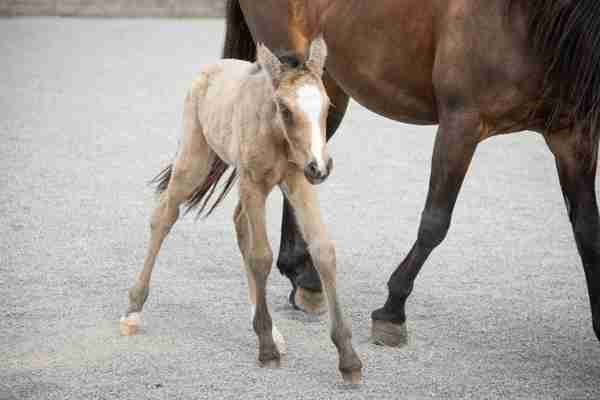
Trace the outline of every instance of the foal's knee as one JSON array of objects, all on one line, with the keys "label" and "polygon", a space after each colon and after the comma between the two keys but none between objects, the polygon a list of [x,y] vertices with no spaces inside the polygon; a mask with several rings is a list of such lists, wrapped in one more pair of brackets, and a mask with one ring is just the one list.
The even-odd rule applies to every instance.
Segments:
[{"label": "foal's knee", "polygon": [[443,242],[449,229],[450,223],[450,213],[445,211],[437,210],[425,210],[422,215],[421,221],[418,234],[418,243],[428,249],[433,249]]},{"label": "foal's knee", "polygon": [[248,258],[248,263],[251,268],[255,274],[258,274],[258,277],[262,277],[266,279],[266,275],[270,272],[273,261],[273,252],[269,249],[255,249],[255,251],[252,251]]}]

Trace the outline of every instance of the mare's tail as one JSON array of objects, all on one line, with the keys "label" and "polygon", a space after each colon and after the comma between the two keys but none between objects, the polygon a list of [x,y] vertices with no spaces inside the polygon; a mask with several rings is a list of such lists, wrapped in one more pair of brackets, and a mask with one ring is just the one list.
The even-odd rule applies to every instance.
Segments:
[{"label": "mare's tail", "polygon": [[600,2],[596,0],[507,0],[512,4],[521,3],[528,14],[528,38],[530,47],[545,67],[545,77],[544,98],[554,105],[554,119],[564,115],[577,127],[575,131],[583,148],[592,150],[597,147],[600,133]]},{"label": "mare's tail", "polygon": [[226,30],[225,41],[223,49],[223,58],[234,58],[252,62],[256,61],[256,45],[252,37],[238,0],[227,0],[226,9]]},{"label": "mare's tail", "polygon": [[[203,216],[207,218],[225,198],[235,183],[237,176],[237,170],[233,169],[222,188],[220,193],[215,201],[208,207],[209,201],[213,196],[220,181],[225,172],[229,169],[229,165],[215,155],[207,175],[204,181],[196,187],[189,198],[186,202],[186,214],[193,209],[198,207],[198,217]],[[152,179],[150,183],[156,185],[156,192],[160,194],[167,190],[172,175],[173,167],[171,163]]]}]

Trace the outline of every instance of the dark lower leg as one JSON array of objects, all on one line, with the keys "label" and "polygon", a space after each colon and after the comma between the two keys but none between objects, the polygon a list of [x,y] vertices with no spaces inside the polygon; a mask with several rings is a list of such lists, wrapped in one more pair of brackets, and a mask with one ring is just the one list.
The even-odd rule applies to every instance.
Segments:
[{"label": "dark lower leg", "polygon": [[452,114],[442,119],[436,138],[433,155],[429,190],[424,211],[422,215],[417,238],[409,253],[388,280],[388,297],[383,307],[372,313],[373,325],[373,338],[376,343],[399,345],[405,343],[405,331],[398,329],[406,322],[405,303],[413,288],[414,281],[429,255],[444,239],[449,228],[454,205],[478,141],[477,120],[470,115]]},{"label": "dark lower leg", "polygon": [[573,185],[565,181],[570,178],[562,176],[561,181],[565,190],[565,196],[577,246],[582,262],[586,278],[595,334],[600,341],[600,221],[594,187],[594,176],[587,176],[587,184],[579,185]]},{"label": "dark lower leg", "polygon": [[578,131],[567,132],[552,134],[546,137],[549,146],[555,156],[561,186],[577,246],[582,262],[586,278],[593,321],[593,326],[596,336],[600,341],[600,220],[595,190],[595,176],[597,168],[597,153],[594,149],[594,145],[584,144],[577,139]]},{"label": "dark lower leg", "polygon": [[448,230],[450,222],[450,211],[443,213],[427,210],[423,213],[422,217],[417,240],[409,253],[392,275],[388,282],[388,297],[383,307],[373,312],[372,317],[375,320],[387,321],[396,324],[402,324],[406,321],[405,308],[406,301],[412,291],[415,280],[421,268],[434,248],[438,246],[444,239]]}]

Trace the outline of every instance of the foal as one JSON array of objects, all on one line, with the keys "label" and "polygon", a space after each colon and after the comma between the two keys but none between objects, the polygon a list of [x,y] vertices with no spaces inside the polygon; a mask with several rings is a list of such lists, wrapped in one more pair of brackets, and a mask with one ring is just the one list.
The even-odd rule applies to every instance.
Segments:
[{"label": "foal", "polygon": [[311,43],[308,60],[303,65],[290,57],[284,64],[263,45],[258,46],[256,64],[238,60],[224,60],[205,69],[195,81],[185,101],[183,138],[175,162],[159,175],[160,202],[151,219],[151,238],[143,269],[129,293],[130,305],[126,315],[120,322],[123,334],[135,334],[143,305],[148,295],[152,269],[162,243],[179,216],[179,206],[187,201],[189,208],[199,205],[204,210],[218,180],[230,165],[235,168],[223,192],[208,213],[223,199],[237,175],[239,179],[239,201],[234,216],[238,244],[243,257],[249,284],[249,297],[253,311],[253,327],[259,340],[259,360],[262,365],[278,365],[285,342],[273,324],[266,304],[266,285],[273,259],[272,251],[267,238],[265,215],[265,200],[274,187],[278,186],[292,205],[325,289],[331,323],[331,337],[338,350],[340,370],[345,381],[357,383],[360,379],[362,365],[351,344],[351,331],[345,322],[337,299],[335,278],[336,264],[334,247],[321,220],[316,193],[311,184],[322,183],[329,175],[333,164],[325,149],[325,124],[329,102],[322,80],[323,69],[327,51],[323,39],[319,38]]}]

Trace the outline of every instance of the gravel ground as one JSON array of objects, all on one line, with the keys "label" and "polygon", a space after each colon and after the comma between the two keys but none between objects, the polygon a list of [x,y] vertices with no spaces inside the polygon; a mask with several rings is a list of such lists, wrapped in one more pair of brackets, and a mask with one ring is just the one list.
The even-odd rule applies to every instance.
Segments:
[{"label": "gravel ground", "polygon": [[[179,134],[183,98],[196,70],[219,57],[224,28],[223,20],[120,20],[28,18],[0,20],[0,285],[0,399],[237,399],[294,398],[593,399],[600,398],[600,346],[593,334],[583,274],[560,193],[552,157],[540,137],[530,133],[494,138],[481,144],[460,196],[449,237],[424,267],[408,305],[410,345],[398,350],[369,345],[370,312],[385,301],[387,277],[412,245],[425,197],[435,128],[404,125],[383,119],[354,104],[330,148],[336,167],[328,183],[319,187],[323,211],[337,246],[340,296],[353,327],[354,343],[365,364],[364,382],[358,389],[343,385],[336,369],[336,353],[328,338],[326,318],[308,317],[290,309],[286,303],[289,285],[275,270],[270,279],[269,300],[274,319],[288,341],[289,352],[279,370],[258,368],[256,341],[250,325],[245,282],[231,224],[235,194],[208,220],[181,219],[163,248],[144,315],[145,328],[141,336],[120,337],[117,321],[127,305],[126,291],[141,267],[154,197],[146,183],[174,154]],[[278,249],[281,195],[270,198],[268,216],[273,248]]]}]

